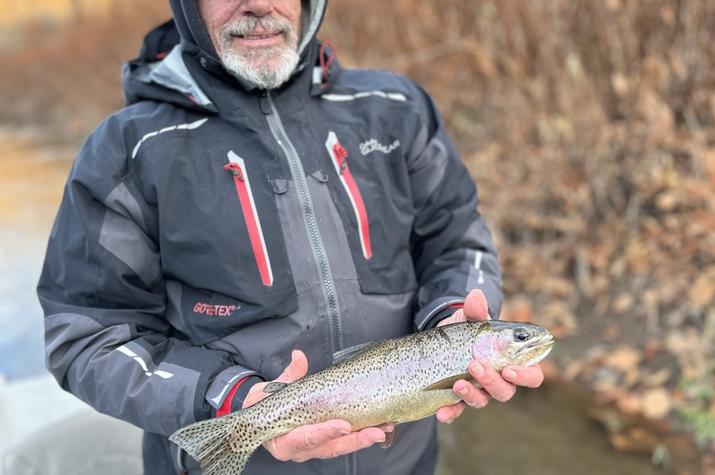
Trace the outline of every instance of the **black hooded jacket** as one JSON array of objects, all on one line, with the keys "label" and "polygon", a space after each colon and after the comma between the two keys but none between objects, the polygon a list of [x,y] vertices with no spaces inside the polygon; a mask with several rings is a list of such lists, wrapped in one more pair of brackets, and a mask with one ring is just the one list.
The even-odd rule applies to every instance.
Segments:
[{"label": "black hooded jacket", "polygon": [[[312,373],[332,363],[335,352],[367,341],[398,336],[431,327],[458,307],[470,289],[482,289],[495,316],[501,307],[500,272],[491,236],[477,210],[477,191],[452,144],[429,96],[409,80],[383,71],[343,70],[330,51],[315,38],[325,11],[325,0],[304,1],[300,65],[291,80],[276,91],[263,91],[226,73],[216,57],[193,0],[171,0],[175,19],[148,34],[141,56],[125,67],[126,108],[107,118],[89,137],[74,162],[50,240],[38,291],[45,313],[47,364],[61,386],[100,411],[144,428],[146,474],[198,473],[198,466],[166,438],[181,426],[238,409],[251,385],[280,375],[295,347],[306,352]],[[261,448],[251,459],[245,474],[429,474],[437,461],[433,419],[402,425],[396,444],[388,450],[373,448],[348,456],[299,464],[277,462]]]}]

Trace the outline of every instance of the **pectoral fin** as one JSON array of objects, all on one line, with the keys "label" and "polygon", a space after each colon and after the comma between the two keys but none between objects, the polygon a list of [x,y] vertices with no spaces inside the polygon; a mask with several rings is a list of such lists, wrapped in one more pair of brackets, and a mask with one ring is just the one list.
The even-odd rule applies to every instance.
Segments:
[{"label": "pectoral fin", "polygon": [[392,432],[387,432],[386,435],[385,441],[381,443],[381,448],[386,449],[391,447],[394,443],[396,439],[397,435],[397,425],[395,425]]},{"label": "pectoral fin", "polygon": [[445,389],[452,389],[453,385],[459,380],[463,379],[472,382],[474,381],[470,373],[463,373],[465,374],[460,374],[449,377],[436,382],[424,388],[424,391],[440,390]]}]

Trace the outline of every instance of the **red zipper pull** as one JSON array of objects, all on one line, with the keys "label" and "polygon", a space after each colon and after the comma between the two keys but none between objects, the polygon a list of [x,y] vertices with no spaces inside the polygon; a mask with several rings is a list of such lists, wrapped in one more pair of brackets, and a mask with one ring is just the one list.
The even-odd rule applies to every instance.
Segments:
[{"label": "red zipper pull", "polygon": [[244,182],[243,171],[239,164],[233,163],[229,163],[224,166],[224,170],[231,171],[235,177]]},{"label": "red zipper pull", "polygon": [[336,159],[338,160],[341,172],[342,173],[347,167],[347,159],[349,155],[346,149],[338,142],[336,142],[333,147],[333,151]]}]

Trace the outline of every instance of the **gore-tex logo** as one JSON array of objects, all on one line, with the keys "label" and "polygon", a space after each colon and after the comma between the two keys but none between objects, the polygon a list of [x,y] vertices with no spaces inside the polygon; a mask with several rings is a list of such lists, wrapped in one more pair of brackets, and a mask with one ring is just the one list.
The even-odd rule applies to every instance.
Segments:
[{"label": "gore-tex logo", "polygon": [[400,141],[396,140],[388,145],[381,144],[376,138],[372,138],[360,144],[359,148],[362,155],[365,156],[373,152],[380,152],[386,154],[388,154],[401,146]]},{"label": "gore-tex logo", "polygon": [[195,314],[210,316],[226,317],[230,317],[234,312],[240,308],[240,305],[219,305],[197,302],[192,309]]}]

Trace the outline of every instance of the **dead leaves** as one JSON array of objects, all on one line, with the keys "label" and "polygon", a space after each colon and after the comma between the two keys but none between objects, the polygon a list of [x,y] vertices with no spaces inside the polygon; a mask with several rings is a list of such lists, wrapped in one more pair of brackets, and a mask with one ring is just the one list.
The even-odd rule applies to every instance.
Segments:
[{"label": "dead leaves", "polygon": [[694,307],[704,310],[710,306],[711,302],[715,301],[715,267],[714,267],[707,270],[701,275],[697,277],[688,293],[689,300]]},{"label": "dead leaves", "polygon": [[617,370],[623,373],[628,373],[637,371],[641,358],[641,353],[634,348],[627,346],[621,346],[604,356],[603,365]]},{"label": "dead leaves", "polygon": [[670,392],[663,388],[656,388],[645,391],[642,396],[642,411],[644,416],[649,419],[656,420],[662,419],[669,415],[673,407],[673,400]]},{"label": "dead leaves", "polygon": [[714,348],[704,339],[702,331],[691,327],[680,330],[674,330],[669,333],[665,340],[665,346],[678,360],[680,372],[684,380],[697,380],[703,377],[708,371],[708,366],[713,363],[707,357]]}]

